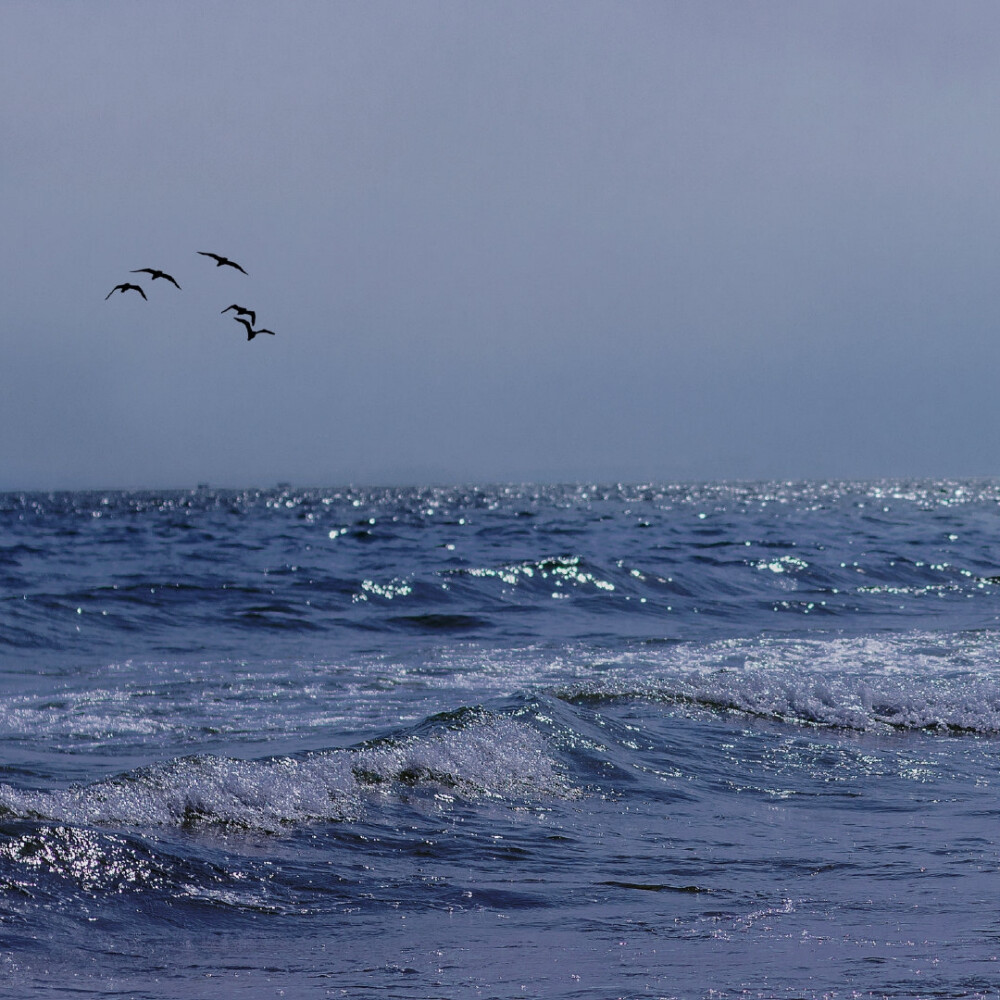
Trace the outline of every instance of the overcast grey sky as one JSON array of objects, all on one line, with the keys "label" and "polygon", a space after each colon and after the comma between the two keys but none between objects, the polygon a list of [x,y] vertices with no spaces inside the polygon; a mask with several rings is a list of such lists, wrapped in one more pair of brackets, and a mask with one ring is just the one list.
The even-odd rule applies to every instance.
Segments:
[{"label": "overcast grey sky", "polygon": [[[1000,372],[1000,4],[897,1],[477,2],[4,2],[0,6],[0,332],[0,488],[309,484],[469,481],[847,477],[1000,474],[997,377]],[[248,304],[277,336],[253,340],[221,308]],[[128,272],[149,265],[175,274],[183,290]],[[217,268],[197,250],[228,254],[250,274]],[[149,298],[106,293],[117,283],[139,278]]]}]

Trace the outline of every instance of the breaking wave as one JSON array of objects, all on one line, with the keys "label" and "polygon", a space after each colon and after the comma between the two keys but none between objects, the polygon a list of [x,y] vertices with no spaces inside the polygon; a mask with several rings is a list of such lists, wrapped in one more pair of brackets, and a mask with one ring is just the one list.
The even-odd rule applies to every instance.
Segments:
[{"label": "breaking wave", "polygon": [[914,730],[1000,734],[1000,635],[990,632],[975,634],[912,633],[903,635],[828,639],[738,639],[703,645],[682,643],[654,658],[646,654],[627,654],[606,662],[605,674],[559,690],[559,696],[570,701],[595,702],[633,698],[660,702],[688,709],[736,712],[798,724],[833,726],[865,731]]},{"label": "breaking wave", "polygon": [[83,825],[132,827],[136,828],[214,826],[271,833],[308,822],[357,820],[377,801],[418,795],[444,806],[456,800],[528,801],[572,796],[573,790],[554,760],[542,735],[523,722],[469,710],[442,720],[452,727],[427,735],[413,734],[399,740],[382,740],[354,749],[322,751],[303,756],[250,760],[208,755],[181,758],[65,790],[23,790],[0,784],[0,814],[10,818]]}]

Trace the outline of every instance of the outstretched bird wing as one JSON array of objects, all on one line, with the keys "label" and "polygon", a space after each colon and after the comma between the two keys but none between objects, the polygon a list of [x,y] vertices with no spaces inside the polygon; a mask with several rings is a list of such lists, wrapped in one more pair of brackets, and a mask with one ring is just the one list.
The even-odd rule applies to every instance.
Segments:
[{"label": "outstretched bird wing", "polygon": [[256,315],[254,311],[238,305],[239,304],[232,304],[220,312],[224,313],[231,310],[235,310],[238,315],[245,315],[250,317],[250,323],[256,323]]},{"label": "outstretched bird wing", "polygon": [[245,328],[247,332],[247,341],[252,340],[255,335],[255,333],[250,322],[244,319],[240,316],[233,316],[234,320],[242,324]]},{"label": "outstretched bird wing", "polygon": [[245,274],[247,273],[239,264],[223,256],[210,252],[205,252],[199,251],[198,254],[211,257],[216,260],[217,266],[230,266],[240,271]]},{"label": "outstretched bird wing", "polygon": [[247,340],[249,341],[259,334],[266,334],[275,335],[273,330],[264,329],[254,330],[250,322],[239,316],[232,317],[244,326],[247,332]]},{"label": "outstretched bird wing", "polygon": [[147,273],[151,275],[153,280],[160,278],[167,280],[174,284],[179,290],[181,287],[174,277],[161,270],[151,268],[133,269],[130,273]]},{"label": "outstretched bird wing", "polygon": [[123,283],[116,286],[111,290],[106,297],[106,301],[115,291],[120,291],[124,294],[128,290],[136,290],[144,299],[148,299],[143,290],[140,286],[130,283]]}]

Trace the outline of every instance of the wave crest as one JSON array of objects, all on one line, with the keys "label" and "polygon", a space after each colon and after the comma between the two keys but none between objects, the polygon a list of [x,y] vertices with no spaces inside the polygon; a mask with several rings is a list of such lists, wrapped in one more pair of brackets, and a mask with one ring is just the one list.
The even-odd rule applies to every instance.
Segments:
[{"label": "wave crest", "polygon": [[532,800],[572,796],[572,789],[560,772],[543,737],[526,724],[502,717],[486,716],[461,727],[430,735],[383,741],[357,749],[321,751],[301,758],[287,757],[257,761],[207,755],[187,757],[67,790],[31,791],[0,784],[0,812],[15,818],[84,825],[107,825],[139,827],[212,825],[274,833],[295,825],[320,821],[346,821],[360,818],[373,799],[423,794],[442,807],[457,798],[468,800]]}]

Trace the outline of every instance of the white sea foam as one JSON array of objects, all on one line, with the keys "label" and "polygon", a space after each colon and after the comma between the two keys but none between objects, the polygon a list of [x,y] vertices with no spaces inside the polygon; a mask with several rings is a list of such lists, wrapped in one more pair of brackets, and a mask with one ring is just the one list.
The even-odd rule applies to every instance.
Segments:
[{"label": "white sea foam", "polygon": [[561,692],[570,697],[639,697],[690,705],[697,709],[723,709],[790,721],[870,730],[899,729],[957,730],[1000,735],[1000,635],[990,632],[950,634],[916,632],[888,636],[794,639],[735,639],[706,644],[682,644],[657,653],[624,654],[607,662],[604,675]]}]

